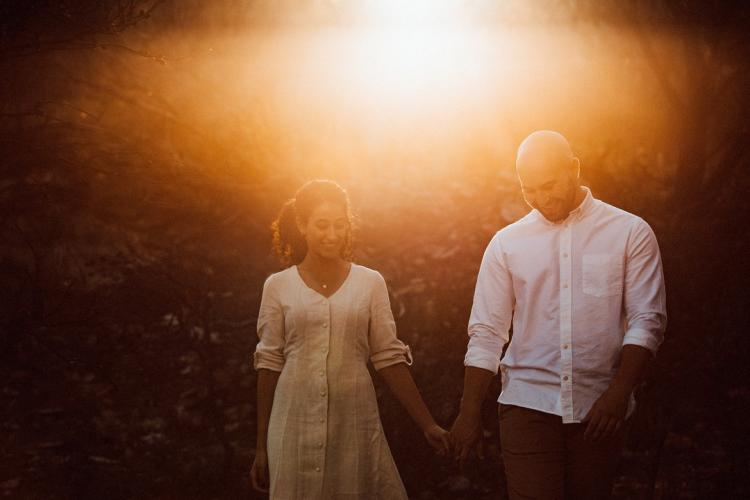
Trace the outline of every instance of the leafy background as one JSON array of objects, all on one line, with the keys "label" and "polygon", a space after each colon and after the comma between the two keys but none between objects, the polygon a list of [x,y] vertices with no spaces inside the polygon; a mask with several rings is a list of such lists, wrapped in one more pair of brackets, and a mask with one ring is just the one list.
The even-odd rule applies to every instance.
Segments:
[{"label": "leafy background", "polygon": [[[540,2],[516,15],[490,2],[475,2],[489,27],[514,25],[521,41],[547,40],[526,55],[527,65],[505,79],[527,78],[478,105],[446,93],[413,108],[376,101],[361,106],[335,94],[347,85],[290,73],[300,61],[316,61],[303,42],[307,25],[330,27],[346,21],[351,2],[48,1],[0,1],[0,155],[0,277],[0,409],[0,494],[9,498],[254,498],[247,475],[255,444],[255,375],[250,363],[260,288],[266,276],[280,268],[270,253],[268,225],[285,199],[307,178],[334,177],[349,190],[359,221],[356,261],[379,270],[387,280],[400,334],[416,354],[412,372],[438,422],[451,425],[461,393],[466,324],[479,260],[493,232],[526,212],[512,173],[516,144],[534,128],[555,128],[567,134],[582,160],[585,181],[599,198],[645,217],[660,240],[668,288],[670,323],[666,342],[638,394],[639,403],[615,491],[617,498],[741,498],[750,495],[745,415],[750,397],[748,365],[748,168],[748,8],[739,2]],[[460,471],[450,461],[433,456],[402,409],[375,377],[384,427],[407,489],[414,498],[498,498],[504,487],[493,402],[500,388],[496,382],[483,407],[488,458]]]}]

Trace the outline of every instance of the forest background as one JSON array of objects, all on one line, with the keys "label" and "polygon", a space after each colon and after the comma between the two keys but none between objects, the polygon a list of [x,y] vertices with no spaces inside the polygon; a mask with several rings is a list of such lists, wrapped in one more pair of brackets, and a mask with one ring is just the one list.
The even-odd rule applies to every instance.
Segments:
[{"label": "forest background", "polygon": [[[619,498],[746,498],[750,496],[749,439],[745,417],[750,401],[748,319],[748,170],[750,65],[749,8],[741,2],[665,1],[455,1],[405,3],[362,0],[0,1],[0,317],[0,496],[25,499],[254,498],[247,475],[255,444],[255,374],[251,365],[259,296],[264,278],[280,268],[270,251],[269,225],[283,202],[308,178],[334,178],[349,191],[358,219],[356,261],[379,270],[387,280],[400,336],[415,354],[412,372],[439,424],[451,425],[461,393],[467,322],[479,261],[491,235],[526,212],[513,172],[515,148],[534,129],[558,129],[570,139],[581,161],[584,180],[598,198],[642,216],[654,228],[661,246],[668,292],[669,326],[665,343],[637,395],[639,402],[614,494]],[[402,409],[375,376],[384,428],[406,487],[413,498],[505,498],[494,405],[498,382],[486,398],[484,421],[489,456],[460,472],[450,460],[434,456]]]}]

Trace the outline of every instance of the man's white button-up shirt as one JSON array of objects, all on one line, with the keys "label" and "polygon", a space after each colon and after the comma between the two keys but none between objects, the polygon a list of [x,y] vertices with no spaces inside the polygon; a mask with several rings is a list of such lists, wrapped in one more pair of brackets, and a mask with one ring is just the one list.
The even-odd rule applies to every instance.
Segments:
[{"label": "man's white button-up shirt", "polygon": [[[665,291],[660,254],[656,239],[649,225],[640,218],[594,198],[585,187],[586,194],[584,201],[561,223],[548,222],[536,209],[494,235],[485,252],[478,276],[468,330],[469,342],[464,364],[497,372],[500,367],[503,382],[499,402],[560,415],[565,423],[580,422],[596,400],[608,387],[618,368],[622,345],[639,345],[655,353],[662,341],[666,323]],[[501,361],[502,349],[509,340],[512,322],[512,339]],[[633,411],[632,396],[628,413]]]}]

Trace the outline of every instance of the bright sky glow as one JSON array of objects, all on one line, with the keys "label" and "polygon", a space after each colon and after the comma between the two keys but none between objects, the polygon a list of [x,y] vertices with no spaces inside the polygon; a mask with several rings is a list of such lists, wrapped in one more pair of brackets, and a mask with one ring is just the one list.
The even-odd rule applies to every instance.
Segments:
[{"label": "bright sky glow", "polygon": [[456,24],[466,12],[468,2],[464,0],[365,0],[360,6],[366,18],[375,23],[406,26],[437,24]]},{"label": "bright sky glow", "polygon": [[[334,167],[347,169],[416,168],[426,171],[450,171],[458,166],[492,164],[499,151],[513,151],[519,139],[535,128],[564,128],[573,139],[603,132],[614,137],[638,124],[644,135],[660,126],[653,116],[640,116],[659,107],[632,104],[654,101],[632,82],[637,69],[623,57],[632,41],[618,33],[606,33],[607,43],[601,42],[602,31],[513,20],[513,15],[480,19],[478,7],[492,0],[339,0],[326,20],[295,10],[294,22],[268,29],[256,29],[241,37],[229,37],[204,59],[205,66],[185,63],[191,74],[200,74],[188,105],[200,106],[201,116],[220,128],[231,122],[224,113],[233,117],[232,132],[253,142],[246,151],[264,151],[275,165],[293,166],[303,172],[331,172]],[[201,84],[221,91],[220,99],[206,100]],[[188,92],[190,80],[181,80],[175,92]]]},{"label": "bright sky glow", "polygon": [[352,92],[362,92],[369,98],[400,101],[420,102],[436,97],[447,98],[446,94],[474,90],[485,80],[483,72],[488,66],[482,57],[486,55],[485,39],[467,29],[457,28],[411,27],[396,27],[363,30],[352,34],[348,42],[348,64],[338,66],[339,78],[349,82]]}]

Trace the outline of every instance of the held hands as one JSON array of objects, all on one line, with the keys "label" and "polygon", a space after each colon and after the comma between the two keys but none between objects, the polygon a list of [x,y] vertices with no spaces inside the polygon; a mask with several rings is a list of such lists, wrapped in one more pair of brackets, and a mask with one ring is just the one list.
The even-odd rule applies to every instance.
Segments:
[{"label": "held hands", "polygon": [[428,442],[436,451],[439,456],[447,456],[450,452],[451,447],[450,446],[449,435],[447,431],[435,423],[430,424],[424,430],[424,435]]},{"label": "held hands", "polygon": [[601,439],[609,438],[617,433],[622,426],[626,415],[630,396],[630,392],[624,389],[614,386],[610,386],[595,402],[584,419],[584,422],[588,422],[584,435],[585,438],[595,442]]},{"label": "held hands", "polygon": [[479,414],[473,415],[469,415],[462,412],[457,417],[452,427],[449,435],[454,457],[459,463],[462,469],[468,456],[474,446],[477,445],[477,454],[479,458],[484,458],[483,447],[481,437],[482,432]]},{"label": "held hands", "polygon": [[269,489],[269,475],[267,453],[265,450],[258,450],[251,468],[250,473],[252,485],[255,490],[264,493],[268,493]]}]

